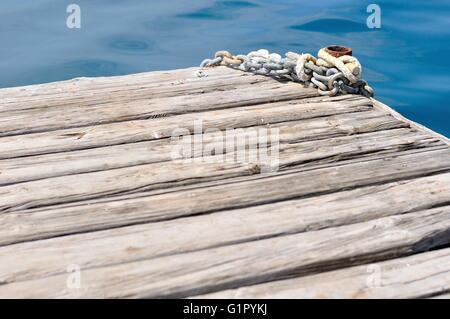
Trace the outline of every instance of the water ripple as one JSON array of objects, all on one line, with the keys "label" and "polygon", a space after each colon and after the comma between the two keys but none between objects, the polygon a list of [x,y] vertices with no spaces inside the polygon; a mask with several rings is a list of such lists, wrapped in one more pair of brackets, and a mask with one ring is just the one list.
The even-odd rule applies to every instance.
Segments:
[{"label": "water ripple", "polygon": [[365,24],[357,22],[351,20],[335,18],[326,18],[324,19],[319,19],[304,23],[305,24],[293,25],[289,26],[289,29],[295,30],[308,31],[322,32],[331,33],[341,33],[360,32],[364,32],[369,30]]},{"label": "water ripple", "polygon": [[136,38],[138,37],[127,35],[118,35],[120,36],[115,36],[111,38],[106,39],[106,44],[108,47],[124,53],[137,54],[146,54],[151,51],[153,47],[153,43],[146,39]]},{"label": "water ripple", "polygon": [[258,5],[252,2],[247,1],[223,0],[221,1],[216,1],[212,6],[205,8],[199,9],[195,11],[187,13],[177,15],[177,17],[184,18],[196,19],[215,20],[223,20],[232,19],[237,9],[247,8],[258,7]]}]

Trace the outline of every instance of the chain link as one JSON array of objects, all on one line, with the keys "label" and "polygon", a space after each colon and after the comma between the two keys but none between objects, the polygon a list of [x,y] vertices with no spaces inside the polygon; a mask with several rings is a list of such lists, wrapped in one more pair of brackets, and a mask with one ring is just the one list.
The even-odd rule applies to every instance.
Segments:
[{"label": "chain link", "polygon": [[206,59],[201,62],[200,67],[227,66],[247,72],[253,72],[254,74],[270,76],[276,78],[287,77],[294,81],[303,83],[307,86],[318,88],[318,93],[322,95],[334,96],[338,94],[359,94],[369,97],[373,96],[373,90],[366,81],[360,79],[361,67],[358,60],[351,56],[344,56],[337,58],[328,55],[323,49],[319,51],[319,58],[318,59],[309,54],[299,54],[291,52],[286,53],[284,59],[281,55],[274,53],[269,53],[265,48],[257,51],[253,51],[246,55],[233,55],[227,51],[217,51],[213,59]]}]

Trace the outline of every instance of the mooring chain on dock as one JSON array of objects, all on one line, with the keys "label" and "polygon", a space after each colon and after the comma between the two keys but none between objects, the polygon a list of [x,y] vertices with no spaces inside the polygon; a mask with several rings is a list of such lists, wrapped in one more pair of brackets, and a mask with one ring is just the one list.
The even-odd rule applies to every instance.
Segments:
[{"label": "mooring chain on dock", "polygon": [[373,96],[373,90],[365,80],[360,79],[362,70],[361,65],[357,59],[351,55],[352,49],[338,46],[330,46],[319,50],[317,58],[309,54],[299,54],[292,52],[285,53],[285,58],[276,53],[271,53],[267,50],[261,49],[257,51],[253,51],[246,55],[233,55],[227,51],[217,51],[213,59],[206,59],[201,63],[200,67],[212,67],[221,65],[260,75],[272,76],[277,78],[284,77],[289,77],[294,81],[303,83],[308,86],[313,87],[318,89],[319,94],[323,95],[334,96],[338,94],[360,94],[369,97]]}]

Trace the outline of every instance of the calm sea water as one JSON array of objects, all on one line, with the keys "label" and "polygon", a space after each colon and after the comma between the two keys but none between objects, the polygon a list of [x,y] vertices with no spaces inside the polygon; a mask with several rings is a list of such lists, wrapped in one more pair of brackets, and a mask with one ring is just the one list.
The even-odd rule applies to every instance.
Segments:
[{"label": "calm sea water", "polygon": [[[450,62],[450,1],[357,1],[243,0],[131,0],[2,0],[0,7],[0,88],[61,80],[82,76],[103,76],[195,66],[205,57],[210,57],[216,50],[226,49],[236,53],[243,53],[260,48],[281,53],[289,51],[316,53],[318,49],[329,44],[338,44],[350,46],[363,65],[364,76],[375,89],[376,97],[410,118],[450,137]],[[374,2],[381,7],[382,27],[378,30],[366,28],[367,6]],[[81,29],[67,29],[66,24],[66,6],[76,2],[81,8]]]}]

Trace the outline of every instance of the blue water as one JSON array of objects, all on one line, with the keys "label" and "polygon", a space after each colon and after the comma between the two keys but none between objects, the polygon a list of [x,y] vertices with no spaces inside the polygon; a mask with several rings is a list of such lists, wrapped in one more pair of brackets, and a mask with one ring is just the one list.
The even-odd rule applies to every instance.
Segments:
[{"label": "blue water", "polygon": [[[316,53],[319,48],[329,44],[349,45],[364,66],[363,75],[375,89],[376,97],[408,117],[450,137],[450,89],[450,1],[444,1],[345,1],[323,0],[316,1],[284,0],[200,0],[193,1],[173,0],[2,0],[0,6],[0,88],[61,80],[82,76],[118,75],[145,71],[180,68],[198,65],[204,57],[210,57],[216,50],[226,49],[236,53],[243,53],[260,48],[281,53],[288,51]],[[66,25],[66,6],[76,2],[81,8],[81,29],[69,29]],[[382,29],[369,29],[366,24],[367,15],[366,7],[373,2],[381,7]]]}]

